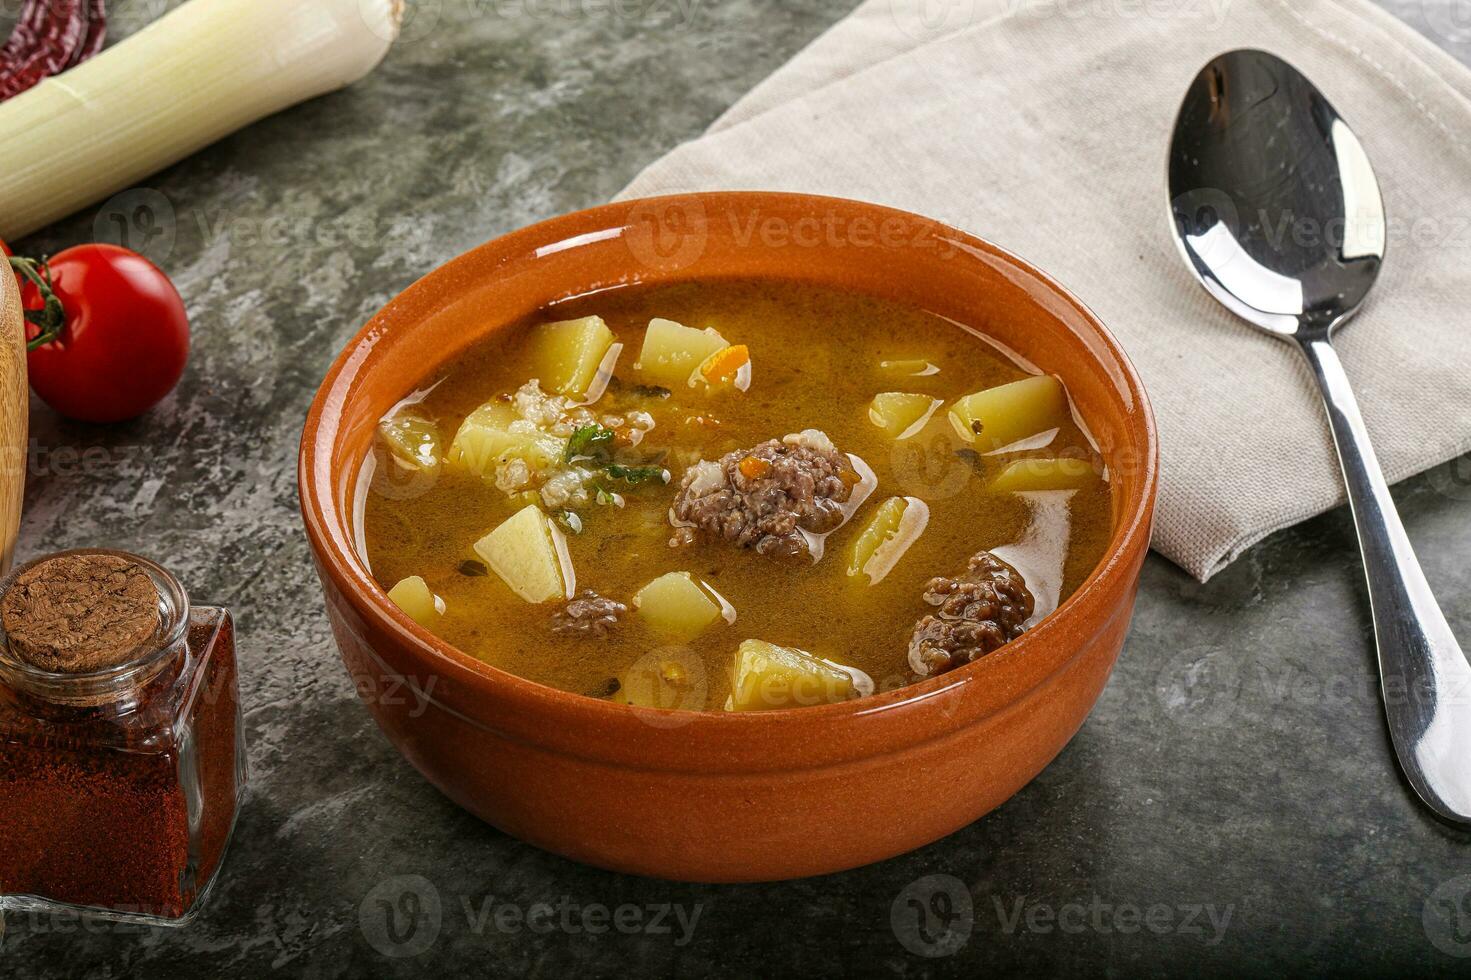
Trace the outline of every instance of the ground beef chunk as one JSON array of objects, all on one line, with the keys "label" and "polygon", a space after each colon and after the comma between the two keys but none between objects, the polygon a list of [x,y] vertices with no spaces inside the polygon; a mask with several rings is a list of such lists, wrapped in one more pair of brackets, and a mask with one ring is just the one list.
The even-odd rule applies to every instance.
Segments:
[{"label": "ground beef chunk", "polygon": [[966,573],[960,578],[936,577],[927,584],[923,597],[926,602],[938,608],[936,613],[924,616],[916,625],[909,644],[909,664],[920,677],[932,676],[964,665],[982,657],[1021,635],[1034,610],[1034,599],[1019,573],[1009,565],[983,550],[970,559]]},{"label": "ground beef chunk", "polygon": [[848,457],[839,451],[821,433],[810,431],[726,454],[715,462],[698,462],[684,474],[670,515],[676,529],[670,542],[672,546],[688,545],[702,536],[753,549],[760,554],[787,557],[807,555],[810,551],[801,531],[821,534],[835,529],[844,520],[843,507],[859,480]]},{"label": "ground beef chunk", "polygon": [[603,637],[616,627],[629,609],[626,605],[601,596],[591,590],[583,590],[552,616],[552,631],[560,635]]}]

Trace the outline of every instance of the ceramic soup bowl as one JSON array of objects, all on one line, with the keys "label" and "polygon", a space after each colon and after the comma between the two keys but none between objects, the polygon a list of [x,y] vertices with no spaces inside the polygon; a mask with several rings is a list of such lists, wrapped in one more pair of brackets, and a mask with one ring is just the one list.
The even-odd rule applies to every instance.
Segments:
[{"label": "ceramic soup bowl", "polygon": [[[837,871],[896,855],[943,837],[999,806],[1042,770],[1078,730],[1104,686],[1124,642],[1150,533],[1157,474],[1156,433],[1141,383],[1113,337],[1077,299],[1029,264],[982,240],[915,215],[854,201],[770,193],[714,193],[619,203],[561,217],[506,235],[451,261],[402,292],[364,327],[332,365],[309,412],[300,452],[300,496],[304,519],[341,657],[380,728],[412,764],[454,801],[509,834],[549,850],[608,869],[674,879],[720,882],[782,879]],[[488,335],[566,297],[626,285],[726,277],[797,280],[906,302],[972,326],[1065,383],[1109,466],[1115,529],[1104,560],[1054,614],[999,651],[961,669],[897,690],[839,704],[768,712],[669,712],[635,708],[551,689],[488,666],[417,626],[389,601],[358,550],[362,468],[378,419],[427,376]],[[840,327],[802,338],[809,344],[841,344]]]}]

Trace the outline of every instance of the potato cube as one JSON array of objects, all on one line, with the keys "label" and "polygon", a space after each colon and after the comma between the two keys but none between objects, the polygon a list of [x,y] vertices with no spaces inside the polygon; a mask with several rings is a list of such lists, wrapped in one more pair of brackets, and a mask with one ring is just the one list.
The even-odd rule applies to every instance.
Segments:
[{"label": "potato cube", "polygon": [[995,492],[1016,492],[1082,489],[1098,482],[1099,476],[1092,463],[1086,460],[1071,458],[1032,458],[1017,460],[1006,466],[989,484],[989,489]]},{"label": "potato cube", "polygon": [[541,603],[559,599],[570,599],[575,591],[575,580],[561,533],[537,506],[527,506],[474,544],[474,552],[519,596],[530,603]]},{"label": "potato cube", "polygon": [[654,318],[650,321],[636,367],[647,382],[677,389],[694,385],[699,368],[713,355],[729,346],[724,338],[713,329],[697,330],[667,319]]},{"label": "potato cube", "polygon": [[1060,381],[1053,376],[1042,375],[964,396],[950,410],[949,415],[956,432],[980,452],[991,452],[1059,426],[1067,419],[1068,405],[1066,393]]},{"label": "potato cube", "polygon": [[638,707],[672,710],[702,710],[706,707],[707,685],[703,661],[691,650],[663,650],[644,655],[620,676],[620,687],[611,700]]},{"label": "potato cube", "polygon": [[875,396],[869,407],[869,419],[894,439],[908,438],[921,429],[941,402],[927,395],[898,392],[884,392]]},{"label": "potato cube", "polygon": [[441,467],[441,437],[437,424],[411,411],[401,411],[379,422],[377,433],[395,464],[431,476],[437,476]]},{"label": "potato cube", "polygon": [[614,341],[614,336],[601,317],[589,316],[584,318],[539,325],[532,330],[529,342],[533,364],[542,388],[547,391],[579,399],[586,395],[600,365]]},{"label": "potato cube", "polygon": [[893,497],[884,501],[854,543],[847,572],[848,576],[857,576],[863,571],[881,545],[893,539],[898,532],[908,504],[905,498]]},{"label": "potato cube", "polygon": [[755,640],[746,640],[740,644],[733,668],[732,691],[726,710],[739,711],[765,710],[834,703],[855,697],[859,693],[851,674],[804,651]]},{"label": "potato cube", "polygon": [[451,445],[448,457],[450,461],[488,480],[494,480],[497,466],[513,458],[521,458],[534,470],[546,469],[560,461],[566,442],[539,429],[531,423],[517,417],[513,408],[507,403],[492,401],[480,406],[470,413],[461,425]]},{"label": "potato cube", "polygon": [[940,368],[927,360],[919,359],[905,359],[901,360],[885,360],[880,362],[880,369],[893,376],[912,377],[921,377],[930,376],[940,373]]},{"label": "potato cube", "polygon": [[397,605],[418,624],[426,628],[431,628],[445,612],[444,600],[432,593],[424,579],[419,576],[410,576],[398,582],[387,594],[389,599]]},{"label": "potato cube", "polygon": [[671,572],[656,578],[641,589],[633,598],[633,603],[640,616],[652,629],[668,638],[683,642],[694,638],[722,616],[722,608],[694,580],[689,572]]},{"label": "potato cube", "polygon": [[851,577],[866,576],[869,585],[876,585],[887,576],[927,528],[930,515],[929,507],[923,500],[913,497],[895,497],[887,500],[880,506],[853,545],[847,573]]}]

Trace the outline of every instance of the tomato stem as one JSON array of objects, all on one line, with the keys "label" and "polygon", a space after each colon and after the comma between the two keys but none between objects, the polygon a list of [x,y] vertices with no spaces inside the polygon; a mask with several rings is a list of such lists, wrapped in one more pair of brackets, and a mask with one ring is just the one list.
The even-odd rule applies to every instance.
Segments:
[{"label": "tomato stem", "polygon": [[9,261],[12,268],[29,282],[36,287],[43,301],[41,309],[24,309],[25,320],[39,329],[37,335],[28,341],[27,351],[34,350],[57,339],[64,329],[66,321],[65,308],[53,290],[49,265],[44,258],[39,261],[20,257],[10,257]]}]

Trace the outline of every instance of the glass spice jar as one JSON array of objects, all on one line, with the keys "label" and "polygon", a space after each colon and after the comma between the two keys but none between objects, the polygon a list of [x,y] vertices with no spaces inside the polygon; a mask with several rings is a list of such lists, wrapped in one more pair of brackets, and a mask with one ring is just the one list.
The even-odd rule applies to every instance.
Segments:
[{"label": "glass spice jar", "polygon": [[244,795],[246,768],[232,617],[223,608],[191,607],[184,587],[160,565],[116,550],[77,550],[38,559],[14,570],[0,584],[0,911],[80,910],[99,917],[157,925],[180,925],[192,918],[216,875]]}]

